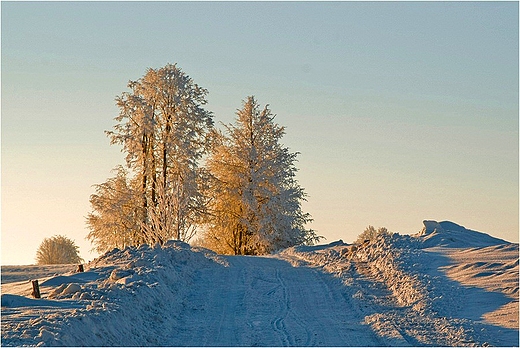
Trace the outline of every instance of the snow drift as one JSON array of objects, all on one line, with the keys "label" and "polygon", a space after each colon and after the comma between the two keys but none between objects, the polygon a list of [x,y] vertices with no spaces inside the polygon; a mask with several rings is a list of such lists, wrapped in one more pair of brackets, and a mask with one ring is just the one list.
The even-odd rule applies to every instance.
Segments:
[{"label": "snow drift", "polygon": [[508,242],[504,240],[496,238],[484,233],[471,230],[450,221],[443,221],[439,223],[431,220],[423,220],[424,228],[416,236],[422,243],[423,247],[443,246],[456,248],[483,247],[500,244],[507,244]]}]

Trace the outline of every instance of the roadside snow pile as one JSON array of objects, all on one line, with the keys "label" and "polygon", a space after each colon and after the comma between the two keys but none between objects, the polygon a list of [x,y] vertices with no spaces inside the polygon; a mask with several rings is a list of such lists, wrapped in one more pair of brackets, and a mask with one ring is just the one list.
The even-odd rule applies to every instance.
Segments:
[{"label": "roadside snow pile", "polygon": [[[375,313],[365,316],[365,322],[383,337],[397,337],[396,331],[409,345],[438,345],[442,346],[483,345],[518,346],[518,244],[512,244],[486,234],[469,230],[454,223],[425,221],[423,232],[413,236],[394,234],[380,236],[375,240],[358,245],[334,244],[327,246],[289,248],[281,254],[319,267],[341,279],[345,285],[362,284],[361,279],[366,279],[369,286],[355,292],[354,298],[378,297],[371,302]],[[377,286],[380,290],[374,291]]]},{"label": "roadside snow pile", "polygon": [[410,270],[418,266],[412,261],[419,255],[420,250],[416,248],[417,244],[411,237],[394,234],[381,236],[375,241],[365,244],[358,248],[352,253],[351,258],[357,262],[362,264],[363,272],[383,283],[391,290],[399,305],[404,306],[410,306],[415,310],[421,312],[429,309],[431,305],[427,290],[422,286],[422,281],[427,275],[412,274]]},{"label": "roadside snow pile", "polygon": [[430,283],[429,276],[410,271],[415,265],[414,259],[420,251],[417,241],[411,237],[394,234],[386,236],[380,236],[377,240],[357,246],[354,245],[312,250],[308,247],[297,247],[288,249],[284,253],[318,266],[340,278],[345,286],[356,288],[354,294],[347,294],[363,303],[369,303],[372,309],[365,309],[365,324],[369,325],[378,335],[397,346],[409,345],[414,346],[426,345],[443,346],[453,346],[474,345],[475,341],[459,324],[442,317],[437,316],[432,307],[432,301],[426,285]]},{"label": "roadside snow pile", "polygon": [[[38,345],[55,346],[138,346],[163,345],[161,338],[171,330],[170,323],[181,313],[183,299],[197,269],[216,266],[220,260],[218,256],[209,250],[198,248],[191,249],[188,244],[176,241],[170,241],[163,247],[157,246],[152,248],[144,245],[138,248],[128,247],[123,250],[115,249],[88,264],[85,268],[86,272],[52,277],[41,281],[42,300],[27,298],[27,291],[15,293],[9,289],[21,289],[21,283],[2,284],[2,345],[7,346]],[[25,287],[30,286],[30,282],[22,282]]]}]

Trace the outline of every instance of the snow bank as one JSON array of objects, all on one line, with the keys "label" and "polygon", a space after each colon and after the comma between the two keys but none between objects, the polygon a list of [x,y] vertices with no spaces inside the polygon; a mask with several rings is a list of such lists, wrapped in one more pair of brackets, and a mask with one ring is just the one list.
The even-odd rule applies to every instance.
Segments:
[{"label": "snow bank", "polygon": [[[152,248],[146,245],[136,248],[114,249],[85,266],[87,272],[51,277],[41,282],[42,299],[37,300],[23,296],[3,293],[2,298],[2,345],[7,346],[36,345],[57,346],[139,346],[162,345],[161,338],[171,330],[170,324],[181,311],[184,297],[196,270],[204,268],[221,266],[219,257],[211,251],[201,248],[191,249],[187,243],[171,241],[163,247],[157,246]],[[38,315],[34,312],[38,308]]]},{"label": "snow bank", "polygon": [[302,250],[298,247],[286,251],[287,254],[295,256],[323,269],[341,279],[345,285],[356,288],[352,296],[362,303],[369,303],[373,310],[366,310],[365,323],[393,345],[435,345],[439,346],[470,345],[476,342],[461,327],[445,318],[436,316],[432,306],[432,299],[424,284],[429,282],[427,275],[421,275],[408,271],[414,264],[412,260],[416,254],[422,252],[418,248],[418,242],[413,237],[394,235],[380,236],[377,240],[357,246],[353,245],[315,251]]},{"label": "snow bank", "polygon": [[[319,267],[341,279],[345,285],[356,287],[354,297],[360,299],[373,298],[372,305],[375,313],[366,315],[365,322],[383,337],[401,337],[410,345],[506,345],[518,346],[518,246],[480,232],[473,231],[451,222],[424,221],[424,231],[414,236],[394,234],[380,236],[375,240],[358,245],[331,244],[327,247],[297,247],[288,249],[282,254],[297,259],[293,263],[306,262]],[[471,260],[461,261],[463,256],[472,253]],[[368,280],[368,287],[359,287],[363,279]],[[493,287],[489,286],[494,282],[498,283]],[[486,257],[487,261],[477,260]]]}]

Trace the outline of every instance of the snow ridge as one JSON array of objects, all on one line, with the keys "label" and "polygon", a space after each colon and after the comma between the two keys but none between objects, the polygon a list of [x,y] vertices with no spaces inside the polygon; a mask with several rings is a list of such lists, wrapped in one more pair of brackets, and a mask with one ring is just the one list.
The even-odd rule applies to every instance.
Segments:
[{"label": "snow ridge", "polygon": [[425,345],[475,345],[476,340],[460,321],[448,318],[439,314],[439,309],[435,304],[437,298],[435,288],[431,286],[434,282],[431,275],[420,271],[420,266],[418,262],[421,258],[423,251],[417,248],[421,245],[412,237],[396,234],[380,236],[376,241],[360,248],[353,254],[353,259],[359,264],[358,271],[367,273],[369,277],[384,284],[391,292],[399,307],[408,314],[404,316],[396,311],[389,311],[381,313],[367,319],[375,330],[385,321],[394,321],[396,326],[402,328],[406,336],[413,337],[416,341],[411,343]]}]

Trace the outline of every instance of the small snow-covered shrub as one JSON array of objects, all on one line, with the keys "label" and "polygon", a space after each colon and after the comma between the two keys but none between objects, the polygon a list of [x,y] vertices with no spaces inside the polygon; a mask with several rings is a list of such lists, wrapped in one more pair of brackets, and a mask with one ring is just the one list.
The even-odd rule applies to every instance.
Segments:
[{"label": "small snow-covered shrub", "polygon": [[79,255],[79,247],[75,245],[75,242],[65,236],[57,235],[52,237],[44,239],[37,250],[36,259],[37,264],[41,265],[50,264],[65,264],[80,263],[84,260]]},{"label": "small snow-covered shrub", "polygon": [[354,244],[360,245],[361,244],[368,240],[369,241],[375,240],[378,236],[383,235],[389,235],[390,233],[386,227],[381,227],[376,230],[373,225],[369,225],[358,237]]}]

